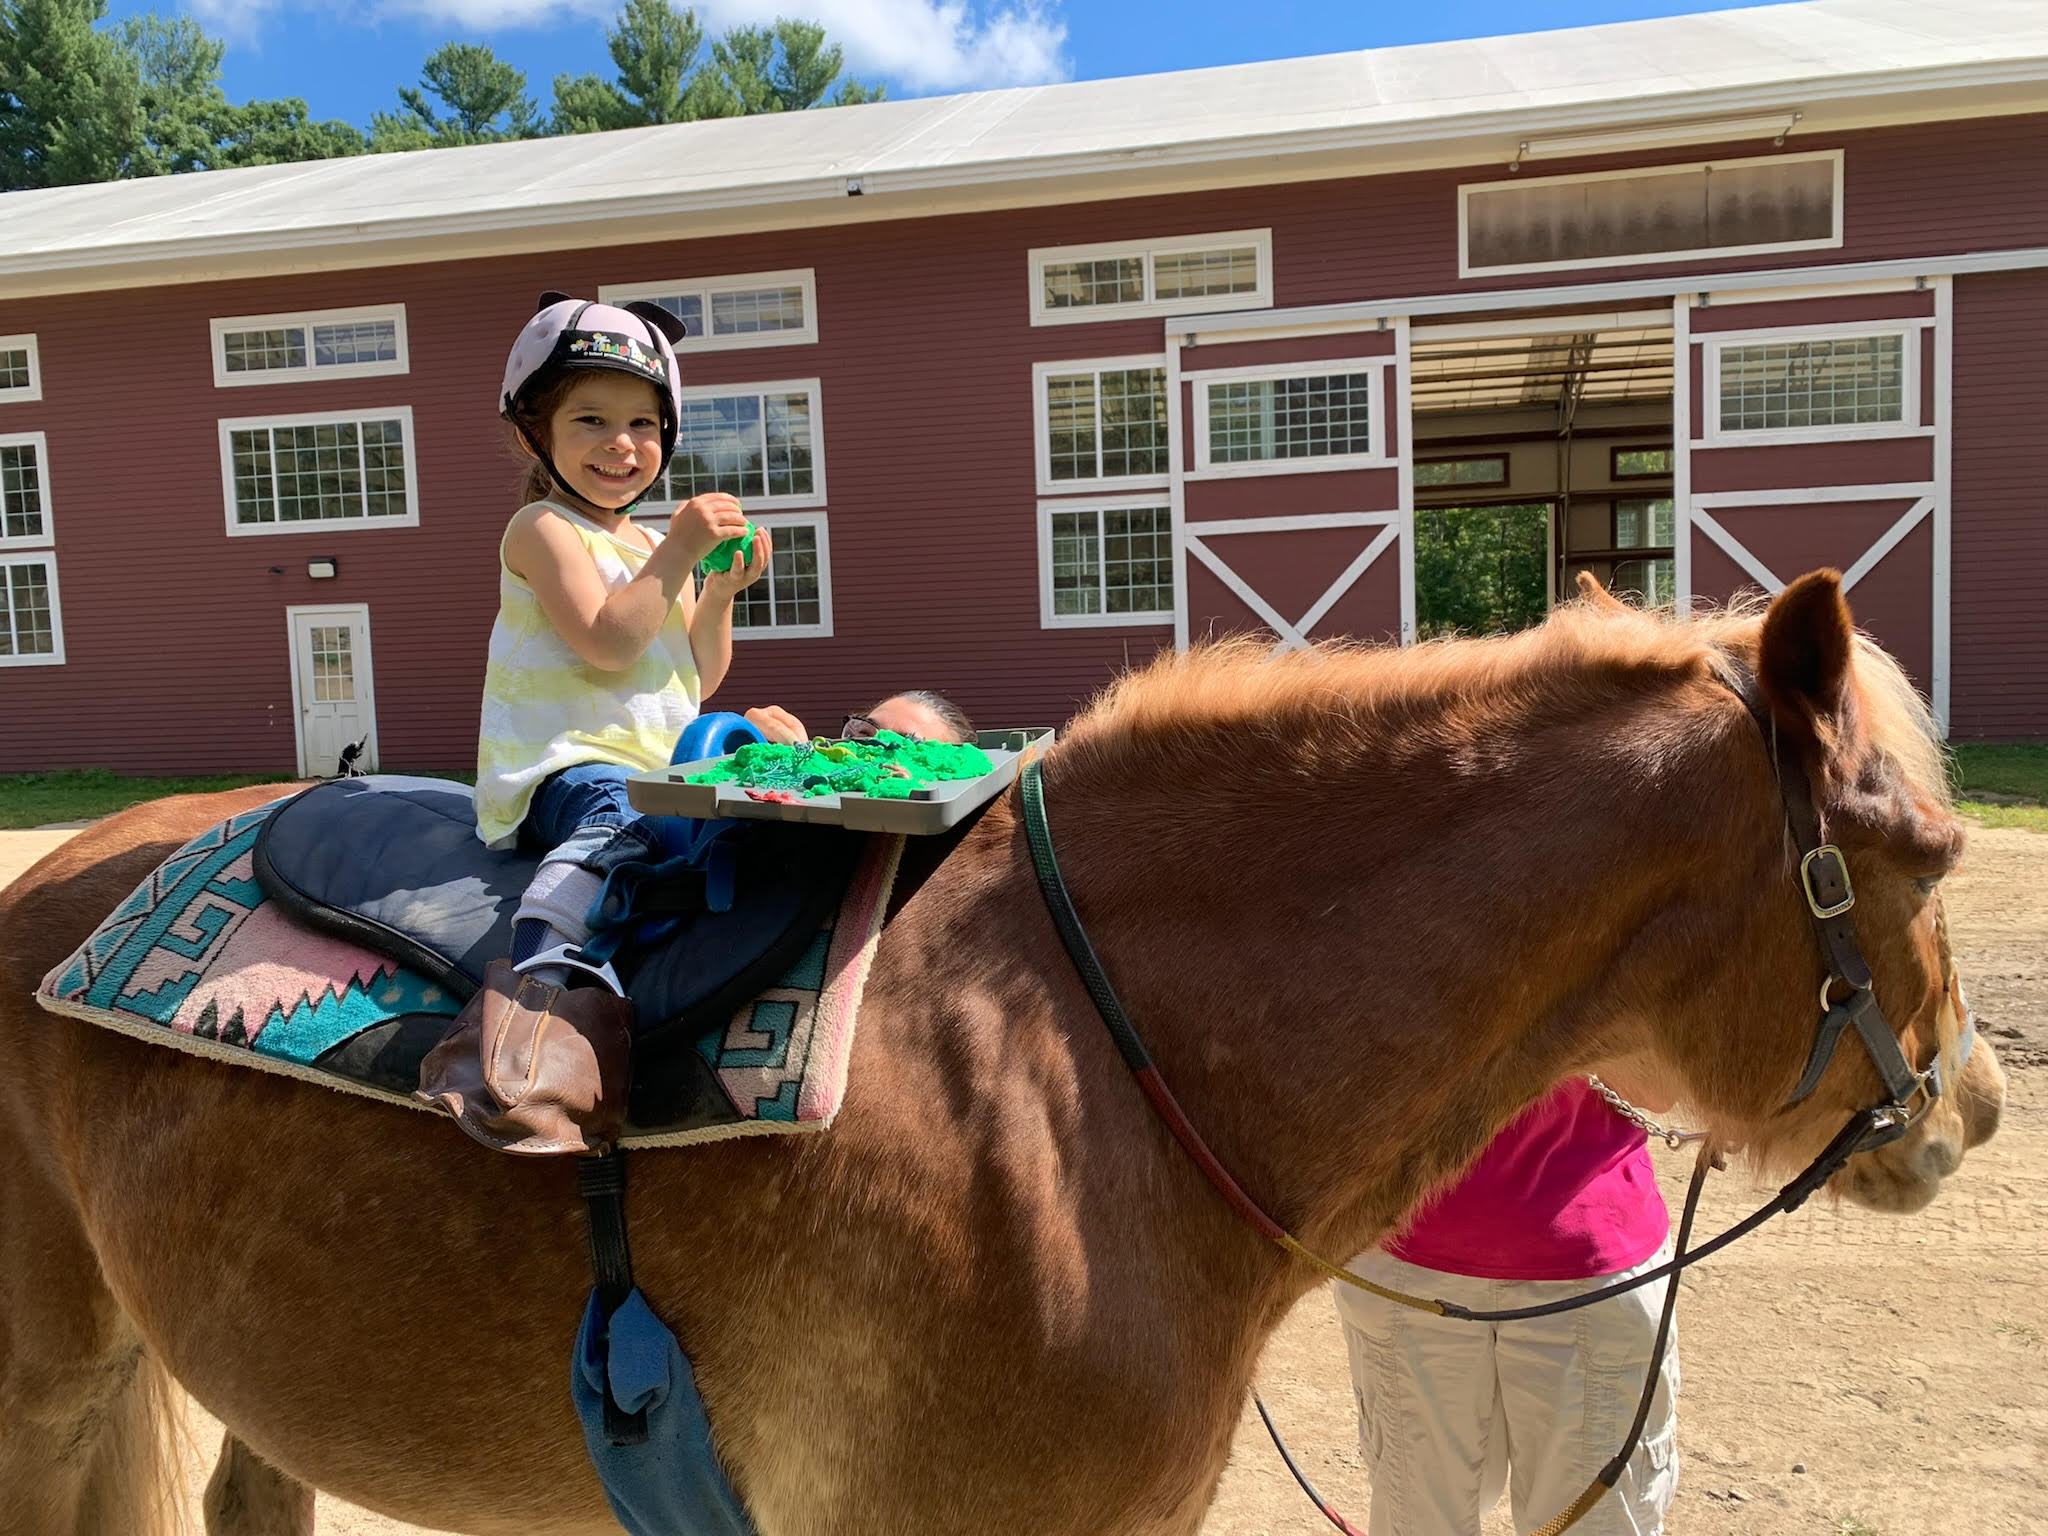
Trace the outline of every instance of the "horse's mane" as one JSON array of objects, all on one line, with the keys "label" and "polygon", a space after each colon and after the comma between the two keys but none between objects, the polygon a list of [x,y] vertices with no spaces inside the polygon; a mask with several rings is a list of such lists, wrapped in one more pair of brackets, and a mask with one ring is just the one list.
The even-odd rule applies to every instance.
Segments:
[{"label": "horse's mane", "polygon": [[[1510,636],[1437,640],[1402,648],[1333,641],[1275,654],[1266,639],[1240,635],[1165,654],[1111,683],[1065,733],[1072,758],[1177,759],[1240,738],[1274,770],[1307,769],[1364,751],[1401,754],[1497,736],[1503,727],[1575,717],[1686,681],[1726,676],[1731,656],[1753,666],[1763,610],[1761,599],[1680,619],[1667,613],[1578,601],[1561,606],[1541,626]],[[1871,742],[1893,759],[1915,789],[1944,809],[1950,800],[1943,749],[1929,711],[1896,661],[1860,634],[1854,664],[1862,724]]]}]

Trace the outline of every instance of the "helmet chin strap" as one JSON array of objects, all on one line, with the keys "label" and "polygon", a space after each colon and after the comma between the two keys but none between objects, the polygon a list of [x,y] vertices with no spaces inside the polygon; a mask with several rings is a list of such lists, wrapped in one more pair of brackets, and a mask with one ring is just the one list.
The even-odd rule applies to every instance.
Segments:
[{"label": "helmet chin strap", "polygon": [[547,472],[554,485],[579,508],[585,508],[616,515],[629,515],[646,497],[660,478],[661,468],[643,490],[624,506],[619,508],[603,508],[590,501],[570,486],[555,464],[550,453],[536,445],[516,420],[513,424],[516,436]]}]

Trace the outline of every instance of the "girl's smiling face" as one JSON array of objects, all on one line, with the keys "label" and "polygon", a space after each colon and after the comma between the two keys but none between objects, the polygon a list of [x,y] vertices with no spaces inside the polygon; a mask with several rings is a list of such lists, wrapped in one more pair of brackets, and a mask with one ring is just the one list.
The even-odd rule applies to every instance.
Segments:
[{"label": "girl's smiling face", "polygon": [[651,486],[661,466],[661,427],[658,398],[653,386],[644,380],[608,370],[578,370],[569,389],[549,418],[547,441],[556,470],[578,496],[595,507],[615,512],[628,506]]}]

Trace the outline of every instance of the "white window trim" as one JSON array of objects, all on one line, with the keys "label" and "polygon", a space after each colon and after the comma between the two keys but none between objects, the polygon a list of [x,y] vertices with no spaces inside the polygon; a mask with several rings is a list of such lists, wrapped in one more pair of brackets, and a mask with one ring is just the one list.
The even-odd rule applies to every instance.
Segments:
[{"label": "white window trim", "polygon": [[[1844,241],[1844,151],[1837,149],[1780,156],[1759,156],[1669,165],[1643,165],[1621,170],[1552,177],[1517,177],[1459,186],[1457,213],[1458,272],[1461,279],[1489,278],[1507,275],[1714,260],[1759,254],[1842,248]],[[1832,233],[1823,239],[1764,243],[1738,247],[1712,247],[1650,252],[1634,255],[1477,267],[1470,265],[1469,206],[1471,194],[1543,184],[1580,184],[1666,173],[1728,169],[1766,163],[1833,161]]]},{"label": "white window trim", "polygon": [[[1037,532],[1041,629],[1089,629],[1111,627],[1170,627],[1180,622],[1184,600],[1177,555],[1169,497],[1163,494],[1137,494],[1040,500],[1037,507]],[[1130,613],[1059,614],[1055,610],[1051,518],[1054,513],[1116,510],[1129,508],[1156,508],[1168,511],[1169,537],[1168,568],[1174,573],[1173,604],[1167,609]]]},{"label": "white window trim", "polygon": [[[226,527],[229,537],[348,533],[378,529],[416,527],[419,523],[418,454],[411,406],[386,407],[218,419],[218,433]],[[403,423],[403,448],[406,471],[406,513],[396,517],[369,517],[239,525],[236,516],[232,432],[260,428],[349,423],[398,419]]]},{"label": "white window trim", "polygon": [[[634,301],[693,295],[702,299],[708,332],[702,337],[687,337],[675,346],[678,352],[701,352],[812,344],[820,339],[814,268],[682,279],[670,282],[603,285],[598,289],[599,302],[620,306]],[[800,286],[803,293],[805,324],[801,329],[714,337],[709,331],[713,292]]]},{"label": "white window trim", "polygon": [[43,565],[49,597],[54,649],[50,654],[0,656],[0,667],[19,667],[63,664],[66,658],[56,554],[53,549],[0,554],[0,576],[10,567],[33,562]]},{"label": "white window trim", "polygon": [[[776,509],[823,508],[827,502],[822,390],[819,378],[757,383],[743,382],[723,385],[686,388],[681,391],[682,402],[735,396],[809,392],[812,435],[812,462],[814,489],[811,493],[743,496],[739,498],[747,509]],[[635,508],[635,516],[667,516],[683,505],[682,501],[649,499]],[[757,527],[763,521],[756,516]]]},{"label": "white window trim", "polygon": [[[1263,228],[1145,240],[1031,249],[1028,254],[1030,323],[1034,326],[1098,323],[1141,317],[1214,312],[1220,307],[1233,311],[1272,308],[1273,300],[1272,229]],[[1254,246],[1258,282],[1252,291],[1225,295],[1203,295],[1163,300],[1151,297],[1154,285],[1154,257],[1243,245]],[[1103,260],[1143,255],[1146,299],[1135,303],[1051,309],[1044,302],[1044,271],[1047,265],[1086,260]]]},{"label": "white window trim", "polygon": [[[1850,323],[1706,333],[1703,340],[1702,389],[1704,435],[1694,441],[1701,447],[1771,446],[1813,442],[1934,436],[1936,427],[1921,424],[1921,332],[1933,324],[1931,319],[1854,324]],[[1897,422],[1834,424],[1796,428],[1724,429],[1721,424],[1721,353],[1728,346],[1747,346],[1827,340],[1861,340],[1886,336],[1901,337],[1902,375],[1901,419]]]},{"label": "white window trim", "polygon": [[[261,315],[214,318],[210,323],[214,380],[217,387],[293,384],[316,380],[329,380],[405,374],[409,372],[409,351],[405,306],[397,304]],[[311,360],[313,325],[384,320],[394,321],[397,357],[392,360],[318,367]],[[275,329],[301,326],[307,330],[308,364],[301,368],[287,368],[229,373],[225,362],[225,336],[231,332]]]},{"label": "white window trim", "polygon": [[42,383],[37,335],[26,333],[9,336],[0,336],[0,352],[24,350],[28,353],[29,383],[22,387],[0,389],[0,404],[36,402],[42,399]]},{"label": "white window trim", "polygon": [[832,638],[833,618],[828,515],[821,509],[816,511],[767,513],[756,516],[751,520],[759,527],[773,531],[799,525],[813,526],[816,530],[819,592],[819,621],[815,624],[748,626],[734,625],[732,631],[735,641]]},{"label": "white window trim", "polygon": [[[1193,386],[1194,465],[1185,478],[1202,480],[1259,477],[1395,467],[1395,460],[1386,454],[1388,371],[1395,359],[1380,357],[1328,360],[1276,366],[1232,368],[1189,373],[1182,376]],[[1211,464],[1209,431],[1209,388],[1210,384],[1361,373],[1370,375],[1369,426],[1371,449],[1369,453]]]},{"label": "white window trim", "polygon": [[[1164,353],[1037,363],[1033,365],[1034,458],[1036,485],[1039,494],[1048,496],[1079,495],[1168,486],[1171,469],[1148,475],[1098,477],[1087,480],[1054,480],[1050,473],[1050,436],[1047,382],[1052,376],[1093,373],[1134,370],[1160,369],[1163,389],[1170,389]],[[1176,456],[1169,436],[1167,457],[1170,465]],[[1170,398],[1167,426],[1170,435],[1174,422]],[[1099,434],[1100,426],[1098,382],[1097,401]]]},{"label": "white window trim", "polygon": [[0,433],[0,447],[30,444],[36,448],[38,483],[42,532],[34,535],[8,537],[4,533],[4,522],[0,522],[0,550],[40,548],[47,548],[54,543],[53,501],[50,472],[50,459],[46,433],[40,431],[17,433]]}]

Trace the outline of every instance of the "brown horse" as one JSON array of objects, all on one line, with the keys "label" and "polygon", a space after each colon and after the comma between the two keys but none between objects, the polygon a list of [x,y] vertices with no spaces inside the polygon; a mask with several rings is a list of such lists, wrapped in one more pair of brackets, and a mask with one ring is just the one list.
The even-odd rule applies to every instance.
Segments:
[{"label": "brown horse", "polygon": [[[1232,645],[1163,660],[1114,686],[1045,761],[1046,798],[1075,901],[1166,1078],[1225,1164],[1311,1248],[1341,1256],[1369,1245],[1549,1084],[1591,1068],[1664,1083],[1719,1135],[1775,1167],[1803,1159],[1879,1091],[1866,1057],[1842,1050],[1809,1100],[1783,1110],[1815,1031],[1822,966],[1795,878],[1771,756],[1738,686],[1792,745],[1857,882],[1856,931],[1909,1059],[1923,1065],[1956,1037],[1935,886],[1961,850],[1928,724],[1895,666],[1855,637],[1828,573],[1789,588],[1764,615],[1673,624],[1594,601],[1515,639],[1273,657]],[[829,1133],[637,1155],[630,1200],[639,1284],[691,1351],[724,1461],[764,1536],[1027,1530],[1042,1536],[1189,1536],[1211,1500],[1262,1342],[1318,1276],[1240,1223],[1163,1131],[1121,1065],[1040,903],[1013,804],[1003,801],[886,931],[866,998],[848,1107]],[[0,899],[0,1226],[0,1509],[24,1536],[150,1531],[163,1371],[230,1427],[207,1507],[214,1536],[308,1529],[312,1486],[431,1527],[526,1535],[612,1531],[567,1394],[567,1354],[589,1283],[572,1166],[488,1155],[441,1121],[150,1047],[39,1011],[27,992],[174,844],[273,790],[162,801],[105,821],[45,860]],[[1955,1089],[1903,1139],[1850,1165],[1837,1185],[1866,1204],[1912,1208],[1995,1123],[2003,1082],[1981,1041]]]}]

